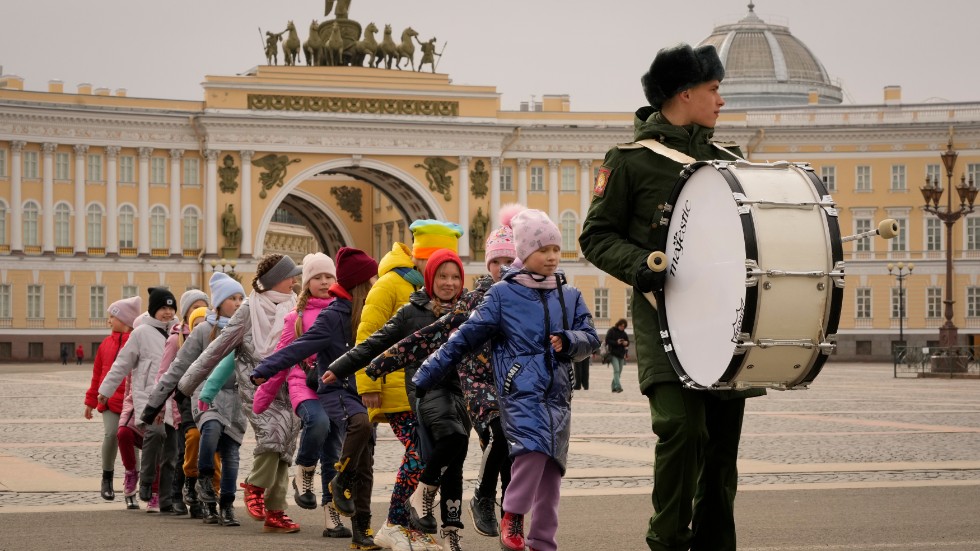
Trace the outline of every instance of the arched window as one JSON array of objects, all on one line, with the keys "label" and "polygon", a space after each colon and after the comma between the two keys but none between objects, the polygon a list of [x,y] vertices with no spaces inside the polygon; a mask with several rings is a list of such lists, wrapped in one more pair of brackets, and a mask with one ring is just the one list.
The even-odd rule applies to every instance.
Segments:
[{"label": "arched window", "polygon": [[576,253],[578,249],[577,238],[577,220],[575,214],[571,212],[564,212],[560,218],[560,229],[562,237],[562,253]]},{"label": "arched window", "polygon": [[188,207],[184,209],[182,217],[182,248],[185,250],[195,250],[200,248],[199,229],[199,215],[197,210],[193,207]]},{"label": "arched window", "polygon": [[56,247],[67,247],[71,246],[71,236],[70,232],[71,222],[71,208],[65,203],[60,203],[55,206],[54,215],[54,234]]},{"label": "arched window", "polygon": [[151,249],[161,249],[166,247],[166,224],[167,218],[165,209],[159,205],[153,207],[150,212],[150,245]]},{"label": "arched window", "polygon": [[87,208],[86,229],[86,246],[90,248],[99,248],[103,246],[103,231],[102,227],[103,215],[103,211],[102,207],[96,204],[92,204]]},{"label": "arched window", "polygon": [[7,232],[6,228],[7,218],[7,205],[4,201],[0,200],[0,245],[4,245],[7,244]]},{"label": "arched window", "polygon": [[119,248],[134,248],[134,235],[135,231],[134,227],[135,209],[130,205],[124,205],[119,208],[118,225]]},{"label": "arched window", "polygon": [[24,205],[23,220],[23,244],[26,246],[39,246],[38,235],[39,205],[33,201],[29,201]]}]

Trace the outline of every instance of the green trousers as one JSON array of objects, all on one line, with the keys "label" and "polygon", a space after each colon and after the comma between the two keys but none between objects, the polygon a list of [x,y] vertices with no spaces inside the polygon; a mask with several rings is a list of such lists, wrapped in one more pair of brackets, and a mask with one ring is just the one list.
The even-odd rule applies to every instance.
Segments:
[{"label": "green trousers", "polygon": [[745,403],[744,398],[721,399],[713,393],[686,389],[679,384],[665,383],[654,385],[649,395],[653,430],[659,438],[655,448],[654,484],[652,499],[654,514],[650,519],[646,538],[649,548],[655,551],[736,551],[734,514],[734,503],[737,486],[737,456]]},{"label": "green trousers", "polygon": [[245,482],[265,489],[264,498],[266,509],[270,511],[282,511],[286,509],[286,499],[289,481],[289,466],[286,462],[281,460],[278,452],[268,452],[255,455],[251,472]]}]

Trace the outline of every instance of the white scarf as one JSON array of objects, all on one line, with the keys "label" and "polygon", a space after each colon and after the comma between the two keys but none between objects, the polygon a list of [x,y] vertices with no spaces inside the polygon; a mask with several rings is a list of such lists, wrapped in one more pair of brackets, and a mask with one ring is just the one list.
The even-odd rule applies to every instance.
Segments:
[{"label": "white scarf", "polygon": [[297,295],[291,292],[287,294],[270,290],[263,293],[252,291],[247,300],[250,310],[251,329],[253,338],[253,356],[260,360],[265,358],[273,352],[280,339],[286,314],[295,309]]}]

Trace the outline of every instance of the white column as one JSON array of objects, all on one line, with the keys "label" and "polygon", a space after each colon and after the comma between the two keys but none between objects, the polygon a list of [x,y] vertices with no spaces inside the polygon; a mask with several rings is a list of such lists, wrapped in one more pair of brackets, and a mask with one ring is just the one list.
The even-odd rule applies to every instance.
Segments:
[{"label": "white column", "polygon": [[182,173],[181,168],[181,162],[183,150],[173,148],[170,152],[171,159],[170,166],[170,202],[169,206],[170,214],[170,227],[169,252],[171,256],[176,256],[180,255],[182,250],[181,227],[182,215],[181,211],[180,196],[181,177]]},{"label": "white column", "polygon": [[117,180],[118,154],[120,150],[120,146],[106,146],[107,163],[106,186],[106,239],[105,246],[107,255],[112,254],[118,254],[118,213]]},{"label": "white column", "polygon": [[85,195],[86,167],[86,156],[89,146],[80,144],[74,146],[75,158],[74,199],[74,250],[75,254],[87,253],[85,230]]},{"label": "white column", "polygon": [[58,145],[54,143],[44,143],[42,146],[43,158],[42,173],[42,207],[41,211],[42,227],[42,252],[46,253],[54,251],[54,227],[53,194],[53,155]]},{"label": "white column", "polygon": [[23,251],[23,219],[22,180],[22,153],[23,149],[26,145],[26,141],[11,141],[11,148],[11,251]]},{"label": "white column", "polygon": [[241,219],[241,235],[240,256],[245,257],[251,257],[253,252],[252,217],[252,200],[251,161],[254,151],[248,150],[244,150],[240,152],[241,164],[241,211],[240,215]]},{"label": "white column", "polygon": [[549,167],[549,184],[548,193],[549,197],[548,208],[548,213],[550,218],[557,223],[559,219],[559,178],[558,174],[561,161],[560,159],[551,159],[548,161]]},{"label": "white column", "polygon": [[465,258],[470,255],[469,236],[469,199],[470,195],[469,182],[469,164],[472,157],[466,156],[459,156],[459,163],[460,176],[459,181],[459,223],[465,230],[463,237],[459,241],[458,253],[460,257]]},{"label": "white column", "polygon": [[591,172],[592,161],[589,159],[580,159],[580,182],[579,186],[580,198],[580,220],[583,224],[587,215],[591,200],[592,183]]},{"label": "white column", "polygon": [[530,159],[522,158],[517,159],[518,171],[518,203],[526,207],[528,206],[528,176],[527,172]]},{"label": "white column", "polygon": [[490,211],[489,216],[490,220],[489,227],[494,228],[499,225],[499,213],[501,205],[500,190],[501,168],[500,170],[502,158],[498,157],[491,157],[491,178],[490,201]]},{"label": "white column", "polygon": [[139,152],[138,203],[137,208],[138,225],[137,236],[137,253],[141,255],[150,255],[149,229],[150,225],[149,206],[149,163],[153,149],[148,147],[140,147]]},{"label": "white column", "polygon": [[205,155],[207,160],[206,167],[205,202],[204,208],[205,208],[204,218],[205,222],[205,255],[218,255],[218,244],[217,235],[218,231],[217,214],[217,159],[220,152],[216,150],[206,150]]}]

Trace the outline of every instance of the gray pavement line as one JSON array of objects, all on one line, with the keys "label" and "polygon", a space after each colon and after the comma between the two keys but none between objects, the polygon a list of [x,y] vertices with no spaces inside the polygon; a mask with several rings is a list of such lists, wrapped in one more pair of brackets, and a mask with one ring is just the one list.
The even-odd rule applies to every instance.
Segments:
[{"label": "gray pavement line", "polygon": [[969,541],[923,542],[881,543],[857,544],[827,545],[810,545],[800,546],[796,545],[784,546],[750,547],[743,547],[741,551],[834,551],[888,549],[932,549],[971,546],[969,548],[980,549],[980,540],[967,540]]}]

